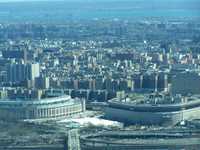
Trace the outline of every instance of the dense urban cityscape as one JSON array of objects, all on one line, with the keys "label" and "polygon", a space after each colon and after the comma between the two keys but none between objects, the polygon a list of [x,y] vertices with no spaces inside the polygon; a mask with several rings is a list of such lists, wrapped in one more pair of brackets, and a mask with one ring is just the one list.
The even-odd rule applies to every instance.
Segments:
[{"label": "dense urban cityscape", "polygon": [[172,18],[153,17],[143,18],[137,19],[121,19],[123,18],[80,20],[70,19],[64,23],[4,22],[0,24],[0,139],[0,149],[19,150],[27,150],[31,149],[42,150],[120,150],[132,149],[187,150],[198,150],[200,146],[200,23],[199,18],[182,17]]}]

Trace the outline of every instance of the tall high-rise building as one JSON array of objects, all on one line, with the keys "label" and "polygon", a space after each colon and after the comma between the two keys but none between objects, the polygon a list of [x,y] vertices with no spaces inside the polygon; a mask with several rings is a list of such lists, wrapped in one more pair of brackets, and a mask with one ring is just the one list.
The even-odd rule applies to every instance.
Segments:
[{"label": "tall high-rise building", "polygon": [[23,81],[25,81],[26,77],[26,67],[24,63],[23,62],[19,63],[15,63],[17,62],[13,63],[12,63],[7,66],[7,81],[10,82],[14,82],[19,83]]},{"label": "tall high-rise building", "polygon": [[200,94],[200,75],[198,73],[194,72],[183,72],[178,74],[177,74],[172,77],[171,85],[172,83],[171,90],[172,94],[180,94],[184,95],[191,94]]},{"label": "tall high-rise building", "polygon": [[30,63],[26,64],[22,61],[23,62],[14,62],[10,63],[7,67],[7,81],[10,82],[15,83],[19,83],[29,80],[35,80],[35,78],[40,76],[40,68],[39,63]]},{"label": "tall high-rise building", "polygon": [[40,77],[35,78],[35,87],[38,89],[48,89],[49,87],[49,78],[48,77],[44,77],[40,76]]},{"label": "tall high-rise building", "polygon": [[35,78],[40,76],[40,68],[39,63],[28,63],[26,69],[26,78],[29,80],[35,80]]}]

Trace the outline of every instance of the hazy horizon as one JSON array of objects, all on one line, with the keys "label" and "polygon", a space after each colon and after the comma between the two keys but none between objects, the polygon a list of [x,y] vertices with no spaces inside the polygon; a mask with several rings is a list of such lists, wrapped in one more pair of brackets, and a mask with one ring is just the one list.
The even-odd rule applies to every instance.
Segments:
[{"label": "hazy horizon", "polygon": [[141,1],[145,2],[146,1],[146,3],[158,2],[162,3],[163,2],[182,2],[180,3],[188,2],[192,2],[190,3],[194,2],[198,2],[198,0],[160,0],[162,1],[158,0],[148,0],[150,1],[143,0],[0,0],[0,2],[32,2],[36,1],[38,2],[47,1],[56,2],[60,1],[69,2],[110,2],[125,1],[136,1],[140,2]]},{"label": "hazy horizon", "polygon": [[62,22],[66,20],[77,20],[81,19],[86,20],[90,20],[94,18],[110,19],[117,18],[125,19],[150,17],[179,18],[183,18],[200,17],[200,1],[196,0],[151,0],[147,2],[146,0],[0,0],[0,18],[1,22],[48,22]]}]

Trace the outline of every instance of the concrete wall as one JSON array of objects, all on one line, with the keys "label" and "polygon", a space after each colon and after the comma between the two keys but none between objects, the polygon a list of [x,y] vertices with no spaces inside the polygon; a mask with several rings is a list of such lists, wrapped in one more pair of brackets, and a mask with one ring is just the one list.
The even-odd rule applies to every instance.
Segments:
[{"label": "concrete wall", "polygon": [[195,108],[188,110],[179,111],[175,112],[165,113],[160,112],[156,113],[148,112],[138,112],[126,110],[107,107],[105,111],[106,117],[107,118],[118,121],[127,123],[128,124],[141,124],[146,125],[156,124],[169,125],[173,125],[183,120],[189,120],[196,119],[200,119],[200,108]]}]

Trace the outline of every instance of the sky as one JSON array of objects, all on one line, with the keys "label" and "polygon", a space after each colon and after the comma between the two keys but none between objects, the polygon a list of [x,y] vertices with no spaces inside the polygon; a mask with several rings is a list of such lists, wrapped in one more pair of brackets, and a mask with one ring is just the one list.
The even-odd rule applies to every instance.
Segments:
[{"label": "sky", "polygon": [[[26,2],[31,1],[84,1],[82,2],[87,1],[96,1],[94,0],[0,0],[0,2],[15,2],[22,1]],[[191,1],[189,0],[174,0],[176,1],[180,1],[182,2],[187,1]],[[118,0],[106,0],[109,1],[120,1]],[[148,2],[155,1],[153,0],[148,0]],[[170,1],[168,0],[160,0],[163,1]],[[100,0],[95,0],[98,1]],[[139,1],[141,0],[136,0]]]},{"label": "sky", "polygon": [[0,0],[0,2],[12,2],[25,1],[40,1],[38,0]]},{"label": "sky", "polygon": [[[18,2],[25,1],[25,2],[32,1],[57,1],[55,0],[0,0],[0,2],[16,2],[20,1]],[[66,1],[68,0],[64,0]],[[61,0],[59,0],[59,1],[60,1]]]},{"label": "sky", "polygon": [[187,6],[192,5],[196,7],[196,6],[200,7],[200,0],[0,0],[0,3],[15,2],[27,2],[25,3],[30,2],[39,1],[54,2],[58,1],[71,2],[93,2],[91,3],[100,2],[104,2],[102,3],[111,2],[141,2],[143,4],[147,5],[151,5],[153,4],[157,6],[159,6],[161,4],[165,4],[170,6],[171,5],[176,6],[180,6],[180,8],[184,6]]}]

